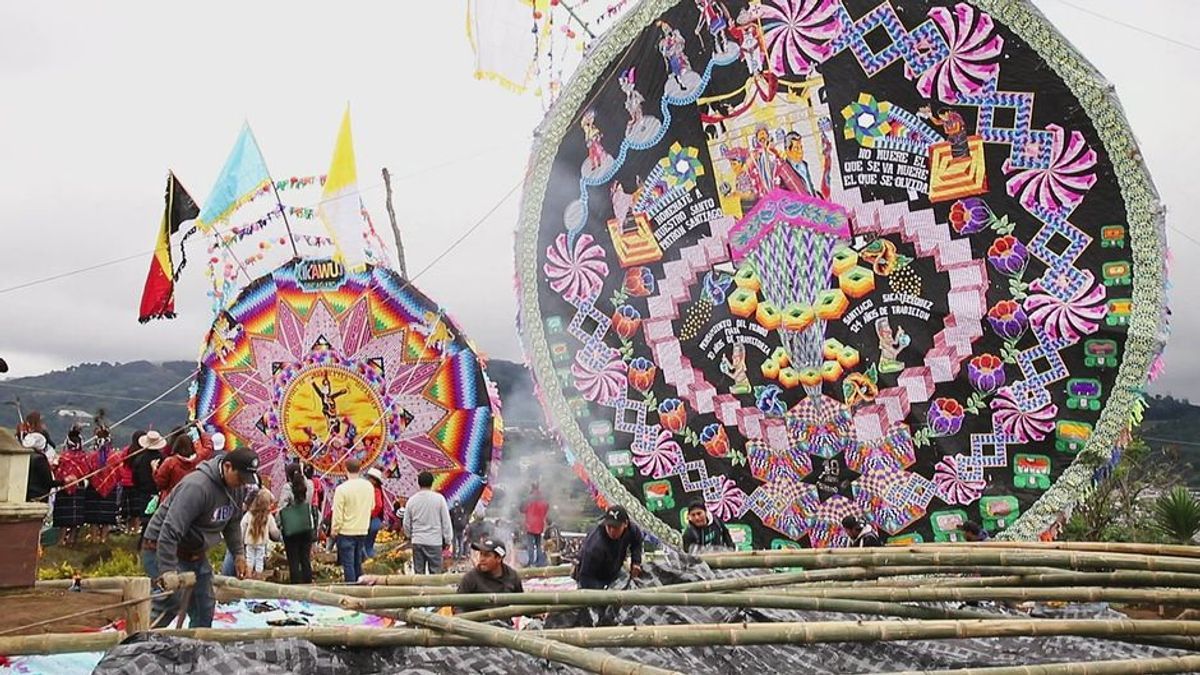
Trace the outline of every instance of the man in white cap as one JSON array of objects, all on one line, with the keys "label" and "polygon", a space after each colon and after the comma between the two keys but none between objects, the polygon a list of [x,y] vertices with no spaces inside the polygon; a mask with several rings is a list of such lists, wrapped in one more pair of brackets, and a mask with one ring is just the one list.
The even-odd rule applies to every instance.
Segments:
[{"label": "man in white cap", "polygon": [[523,593],[524,591],[520,574],[502,561],[508,552],[502,543],[489,538],[471,544],[471,548],[478,552],[478,557],[474,568],[464,575],[457,589],[458,594],[479,593],[489,594],[496,593]]}]

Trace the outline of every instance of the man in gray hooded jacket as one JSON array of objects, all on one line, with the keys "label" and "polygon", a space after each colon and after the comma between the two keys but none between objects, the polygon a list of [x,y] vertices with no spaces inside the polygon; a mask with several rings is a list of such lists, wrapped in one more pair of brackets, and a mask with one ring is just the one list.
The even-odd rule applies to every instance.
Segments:
[{"label": "man in gray hooded jacket", "polygon": [[223,537],[229,550],[234,553],[238,578],[245,576],[246,568],[240,529],[244,487],[258,484],[258,456],[249,448],[241,448],[205,461],[183,478],[159,507],[146,528],[142,549],[143,567],[160,590],[177,592],[154,600],[155,628],[166,626],[179,614],[183,591],[179,589],[179,572],[194,572],[196,580],[187,609],[190,628],[211,627],[214,613],[213,571],[208,560],[208,551]]}]

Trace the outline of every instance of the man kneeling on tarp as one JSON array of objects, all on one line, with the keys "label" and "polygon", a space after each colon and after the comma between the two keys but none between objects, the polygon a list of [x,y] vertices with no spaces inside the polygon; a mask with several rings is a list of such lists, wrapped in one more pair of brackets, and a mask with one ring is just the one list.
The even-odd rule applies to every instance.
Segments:
[{"label": "man kneeling on tarp", "polygon": [[632,523],[625,508],[619,505],[612,505],[605,511],[604,520],[585,539],[580,550],[576,567],[573,575],[580,589],[606,589],[617,579],[626,557],[630,559],[630,578],[640,577],[644,539],[643,532]]},{"label": "man kneeling on tarp", "polygon": [[[167,626],[180,612],[181,596],[190,598],[187,609],[190,628],[211,628],[215,606],[212,568],[208,560],[208,551],[223,537],[229,550],[234,553],[237,576],[243,579],[247,571],[240,526],[243,488],[258,484],[258,457],[252,449],[241,448],[205,461],[181,480],[154,514],[145,531],[142,554],[143,567],[159,589],[174,593],[154,599],[155,627]],[[193,572],[196,576],[195,586],[189,591],[180,590],[179,572]]]},{"label": "man kneeling on tarp", "polygon": [[504,545],[492,539],[486,539],[472,544],[471,548],[479,553],[475,566],[472,570],[465,574],[457,589],[458,594],[477,593],[487,594],[500,593],[524,593],[521,577],[518,572],[503,562],[507,551]]}]

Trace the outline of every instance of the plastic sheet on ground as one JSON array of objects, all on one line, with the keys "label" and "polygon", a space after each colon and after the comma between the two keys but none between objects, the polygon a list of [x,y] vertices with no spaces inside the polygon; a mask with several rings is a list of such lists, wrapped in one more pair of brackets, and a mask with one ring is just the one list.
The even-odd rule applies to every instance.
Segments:
[{"label": "plastic sheet on ground", "polygon": [[[760,672],[860,673],[914,669],[939,669],[1163,656],[1175,654],[1172,650],[1113,641],[1071,637],[1009,638],[737,647],[700,647],[661,649],[612,649],[604,651],[638,662],[688,673],[705,674]],[[236,645],[221,645],[155,636],[135,637],[109,652],[94,671],[98,675],[176,673],[187,672],[248,675],[385,674],[423,675],[427,674],[579,672],[519,653],[490,647],[450,648],[323,649],[299,640],[275,640]],[[659,625],[685,623],[815,621],[881,618],[820,612],[693,607],[638,607],[616,609],[606,617],[622,625]],[[670,565],[648,565],[646,577],[633,583],[638,587],[758,573],[751,571],[714,572],[702,564],[674,563]],[[1038,605],[1034,616],[1081,618],[1118,618],[1122,615],[1103,604],[1078,604],[1056,609]],[[547,628],[572,624],[577,615],[566,613],[549,618]],[[624,587],[627,580],[620,579],[616,587]]]}]

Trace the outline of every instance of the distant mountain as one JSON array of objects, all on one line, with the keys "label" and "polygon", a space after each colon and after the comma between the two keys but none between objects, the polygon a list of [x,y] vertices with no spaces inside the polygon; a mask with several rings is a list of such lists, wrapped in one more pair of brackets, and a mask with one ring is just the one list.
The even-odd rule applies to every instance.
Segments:
[{"label": "distant mountain", "polygon": [[190,375],[195,367],[193,362],[173,361],[156,364],[144,360],[122,364],[102,363],[86,363],[37,376],[0,381],[0,426],[12,428],[17,422],[17,401],[22,412],[40,411],[55,441],[60,443],[75,419],[62,415],[59,411],[79,411],[93,414],[100,409],[104,409],[110,422],[124,418],[177,384],[176,389],[126,422],[115,436],[125,443],[134,430],[152,428],[165,432],[187,421],[186,405]]},{"label": "distant mountain", "polygon": [[1149,403],[1140,432],[1142,436],[1151,447],[1157,450],[1173,449],[1179,453],[1180,460],[1187,465],[1185,469],[1185,482],[1191,486],[1200,486],[1200,406],[1193,405],[1186,399],[1176,399],[1170,396],[1157,395],[1149,398]]},{"label": "distant mountain", "polygon": [[[195,362],[171,361],[160,363],[137,361],[128,363],[86,363],[37,376],[0,381],[0,426],[11,428],[17,424],[17,402],[23,414],[35,410],[42,412],[54,440],[61,441],[75,419],[61,415],[59,411],[77,411],[93,414],[100,409],[104,409],[110,422],[122,419],[177,384],[176,389],[126,422],[116,437],[125,441],[134,430],[152,428],[165,432],[186,422],[188,389]],[[524,365],[502,360],[491,360],[488,365],[489,376],[496,382],[504,405],[504,418],[509,425],[535,426],[545,420],[534,394],[532,380]]]}]

